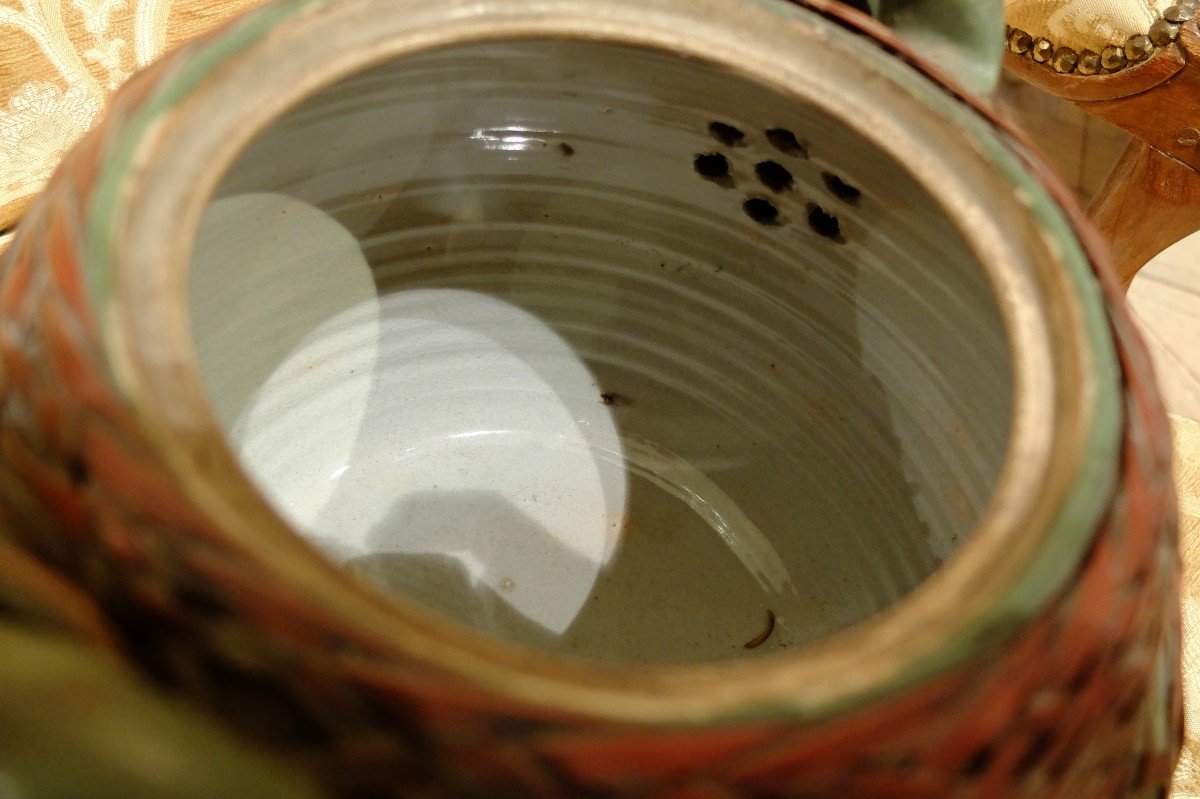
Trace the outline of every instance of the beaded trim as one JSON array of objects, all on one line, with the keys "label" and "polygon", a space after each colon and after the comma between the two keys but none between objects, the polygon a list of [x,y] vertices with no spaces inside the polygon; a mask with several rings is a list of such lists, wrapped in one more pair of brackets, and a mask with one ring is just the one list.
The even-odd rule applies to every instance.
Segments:
[{"label": "beaded trim", "polygon": [[1029,58],[1062,74],[1073,73],[1086,76],[1116,72],[1146,59],[1158,48],[1171,44],[1178,37],[1181,25],[1192,19],[1200,8],[1200,0],[1176,0],[1175,4],[1164,10],[1161,17],[1152,24],[1146,33],[1130,36],[1123,45],[1107,45],[1100,53],[1090,50],[1077,51],[1065,46],[1057,47],[1046,38],[1033,38],[1028,32],[1006,25],[1006,41],[1009,52]]}]

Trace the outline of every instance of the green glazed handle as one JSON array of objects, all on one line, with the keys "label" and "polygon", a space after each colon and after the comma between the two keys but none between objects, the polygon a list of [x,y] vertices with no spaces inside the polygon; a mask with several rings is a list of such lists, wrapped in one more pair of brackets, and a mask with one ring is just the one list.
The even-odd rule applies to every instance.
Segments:
[{"label": "green glazed handle", "polygon": [[908,43],[934,63],[938,64],[970,90],[981,95],[991,93],[998,79],[1004,43],[1003,0],[868,0],[873,15],[896,30]]},{"label": "green glazed handle", "polygon": [[325,799],[308,777],[250,747],[201,710],[151,689],[112,657],[63,635],[25,628],[7,619],[0,621],[0,756],[0,797],[27,799],[258,799]]}]

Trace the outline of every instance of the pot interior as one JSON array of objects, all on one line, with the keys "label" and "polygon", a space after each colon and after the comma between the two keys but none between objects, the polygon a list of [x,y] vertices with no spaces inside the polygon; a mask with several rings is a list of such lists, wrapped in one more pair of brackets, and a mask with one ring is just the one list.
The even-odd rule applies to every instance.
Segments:
[{"label": "pot interior", "polygon": [[296,531],[363,578],[480,630],[531,647],[620,664],[687,663],[765,654],[806,644],[881,611],[915,588],[967,538],[989,498],[1005,455],[1014,397],[1006,330],[983,267],[951,219],[904,164],[835,113],[709,63],[616,43],[531,39],[460,45],[397,59],[324,88],[261,132],[229,170],[203,218],[189,274],[189,303],[198,358],[212,406],[247,474]]}]

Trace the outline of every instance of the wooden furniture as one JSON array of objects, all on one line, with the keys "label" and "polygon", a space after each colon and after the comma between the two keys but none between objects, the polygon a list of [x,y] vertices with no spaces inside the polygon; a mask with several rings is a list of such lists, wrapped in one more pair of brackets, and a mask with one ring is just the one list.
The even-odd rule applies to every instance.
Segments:
[{"label": "wooden furniture", "polygon": [[1089,214],[1110,241],[1119,274],[1126,285],[1152,256],[1200,228],[1200,121],[1195,114],[1200,103],[1200,74],[1193,63],[1200,51],[1196,0],[1180,0],[1176,5],[1159,0],[1129,0],[1110,4],[1052,1],[1007,0],[1007,68],[1028,81],[1129,132],[1135,137],[1090,205]]}]

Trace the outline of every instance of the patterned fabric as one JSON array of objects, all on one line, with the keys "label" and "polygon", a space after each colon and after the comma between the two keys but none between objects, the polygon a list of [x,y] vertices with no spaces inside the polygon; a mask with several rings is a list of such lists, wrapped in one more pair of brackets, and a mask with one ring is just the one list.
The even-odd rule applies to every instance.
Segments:
[{"label": "patterned fabric", "polygon": [[1184,564],[1184,575],[1182,605],[1184,637],[1183,675],[1186,703],[1186,736],[1182,755],[1178,765],[1170,799],[1200,799],[1200,703],[1196,696],[1200,683],[1200,422],[1173,416],[1177,482],[1181,520],[1181,552]]},{"label": "patterned fabric", "polygon": [[1173,4],[1172,0],[1004,0],[1006,25],[1025,31],[1035,38],[1047,38],[1057,47],[1066,46],[1077,51],[1090,50],[1098,53],[1107,45],[1122,45],[1131,35],[1144,34],[1162,11]]},{"label": "patterned fabric", "polygon": [[39,192],[67,149],[95,123],[111,93],[133,73],[179,43],[197,35],[253,5],[258,0],[3,0],[0,4],[0,231],[13,224],[33,196]]}]

